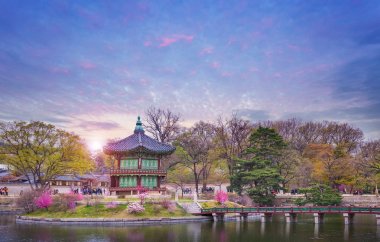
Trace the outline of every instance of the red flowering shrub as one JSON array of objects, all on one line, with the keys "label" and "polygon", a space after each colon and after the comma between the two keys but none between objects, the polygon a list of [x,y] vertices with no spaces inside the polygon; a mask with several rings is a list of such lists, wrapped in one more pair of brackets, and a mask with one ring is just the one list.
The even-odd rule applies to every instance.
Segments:
[{"label": "red flowering shrub", "polygon": [[217,192],[215,196],[215,199],[218,203],[223,204],[227,201],[228,201],[228,194],[225,192],[220,190],[220,191]]},{"label": "red flowering shrub", "polygon": [[37,207],[40,208],[44,208],[48,209],[48,207],[49,207],[53,204],[53,200],[49,192],[43,192],[40,196],[36,198],[34,202]]}]

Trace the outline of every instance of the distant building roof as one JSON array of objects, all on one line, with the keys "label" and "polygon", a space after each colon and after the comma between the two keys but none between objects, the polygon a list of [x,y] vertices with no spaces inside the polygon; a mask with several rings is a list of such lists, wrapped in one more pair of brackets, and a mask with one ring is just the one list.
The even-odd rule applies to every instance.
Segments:
[{"label": "distant building roof", "polygon": [[132,153],[139,152],[144,152],[152,154],[156,154],[167,155],[172,153],[175,151],[175,147],[168,144],[165,144],[157,141],[144,134],[144,132],[140,118],[138,117],[134,134],[123,139],[115,142],[111,142],[107,144],[104,148],[104,152],[110,155],[115,154]]},{"label": "distant building roof", "polygon": [[74,175],[59,175],[61,176],[57,176],[54,180],[59,181],[79,181],[83,180],[81,178]]}]

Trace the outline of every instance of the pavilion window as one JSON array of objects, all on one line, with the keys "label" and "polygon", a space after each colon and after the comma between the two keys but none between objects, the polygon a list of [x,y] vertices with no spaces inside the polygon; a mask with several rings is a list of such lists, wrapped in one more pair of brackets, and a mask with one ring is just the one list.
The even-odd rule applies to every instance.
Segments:
[{"label": "pavilion window", "polygon": [[135,176],[122,176],[120,177],[119,186],[122,187],[136,187],[137,185],[137,177]]},{"label": "pavilion window", "polygon": [[138,169],[138,159],[124,159],[126,160],[121,160],[120,163],[120,168],[123,169]]},{"label": "pavilion window", "polygon": [[157,177],[151,176],[142,176],[142,186],[145,187],[152,188],[157,187]]},{"label": "pavilion window", "polygon": [[150,169],[157,170],[158,168],[158,162],[157,160],[149,159],[142,159],[142,169]]}]

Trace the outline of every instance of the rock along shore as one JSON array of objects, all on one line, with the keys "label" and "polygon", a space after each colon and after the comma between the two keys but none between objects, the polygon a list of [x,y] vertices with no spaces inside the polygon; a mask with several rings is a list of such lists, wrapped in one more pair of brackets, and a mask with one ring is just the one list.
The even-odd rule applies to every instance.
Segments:
[{"label": "rock along shore", "polygon": [[21,216],[16,216],[16,223],[34,223],[55,224],[66,225],[73,224],[78,225],[76,224],[91,225],[117,225],[115,224],[124,225],[130,225],[153,224],[160,224],[179,223],[194,222],[207,221],[211,221],[214,219],[211,217],[184,217],[162,218],[138,218],[134,219],[126,218],[49,218],[37,217],[23,216],[19,215]]}]

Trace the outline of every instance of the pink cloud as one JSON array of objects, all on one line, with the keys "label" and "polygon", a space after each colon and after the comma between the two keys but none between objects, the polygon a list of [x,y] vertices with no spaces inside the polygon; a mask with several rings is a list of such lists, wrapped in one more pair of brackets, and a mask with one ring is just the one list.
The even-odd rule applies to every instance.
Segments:
[{"label": "pink cloud", "polygon": [[230,72],[223,72],[221,73],[222,77],[231,77],[232,75],[232,73]]},{"label": "pink cloud", "polygon": [[149,84],[149,81],[146,79],[143,78],[138,81],[143,85],[146,86]]},{"label": "pink cloud", "polygon": [[212,54],[214,49],[213,47],[207,47],[203,48],[200,52],[200,55],[205,55]]},{"label": "pink cloud", "polygon": [[62,74],[66,75],[70,74],[70,70],[68,68],[62,67],[54,67],[50,69],[50,72],[57,74]]},{"label": "pink cloud", "polygon": [[95,67],[97,66],[93,63],[89,61],[82,61],[79,65],[82,69],[89,70],[97,68]]},{"label": "pink cloud", "polygon": [[152,42],[150,41],[145,41],[144,44],[144,46],[151,46],[152,44]]},{"label": "pink cloud", "polygon": [[216,61],[215,61],[211,63],[210,66],[215,69],[218,69],[220,67],[220,63]]},{"label": "pink cloud", "polygon": [[162,37],[161,40],[161,44],[160,42],[159,47],[166,47],[171,45],[179,41],[181,41],[192,42],[192,41],[194,37],[193,35],[188,35],[176,34],[168,37]]}]

